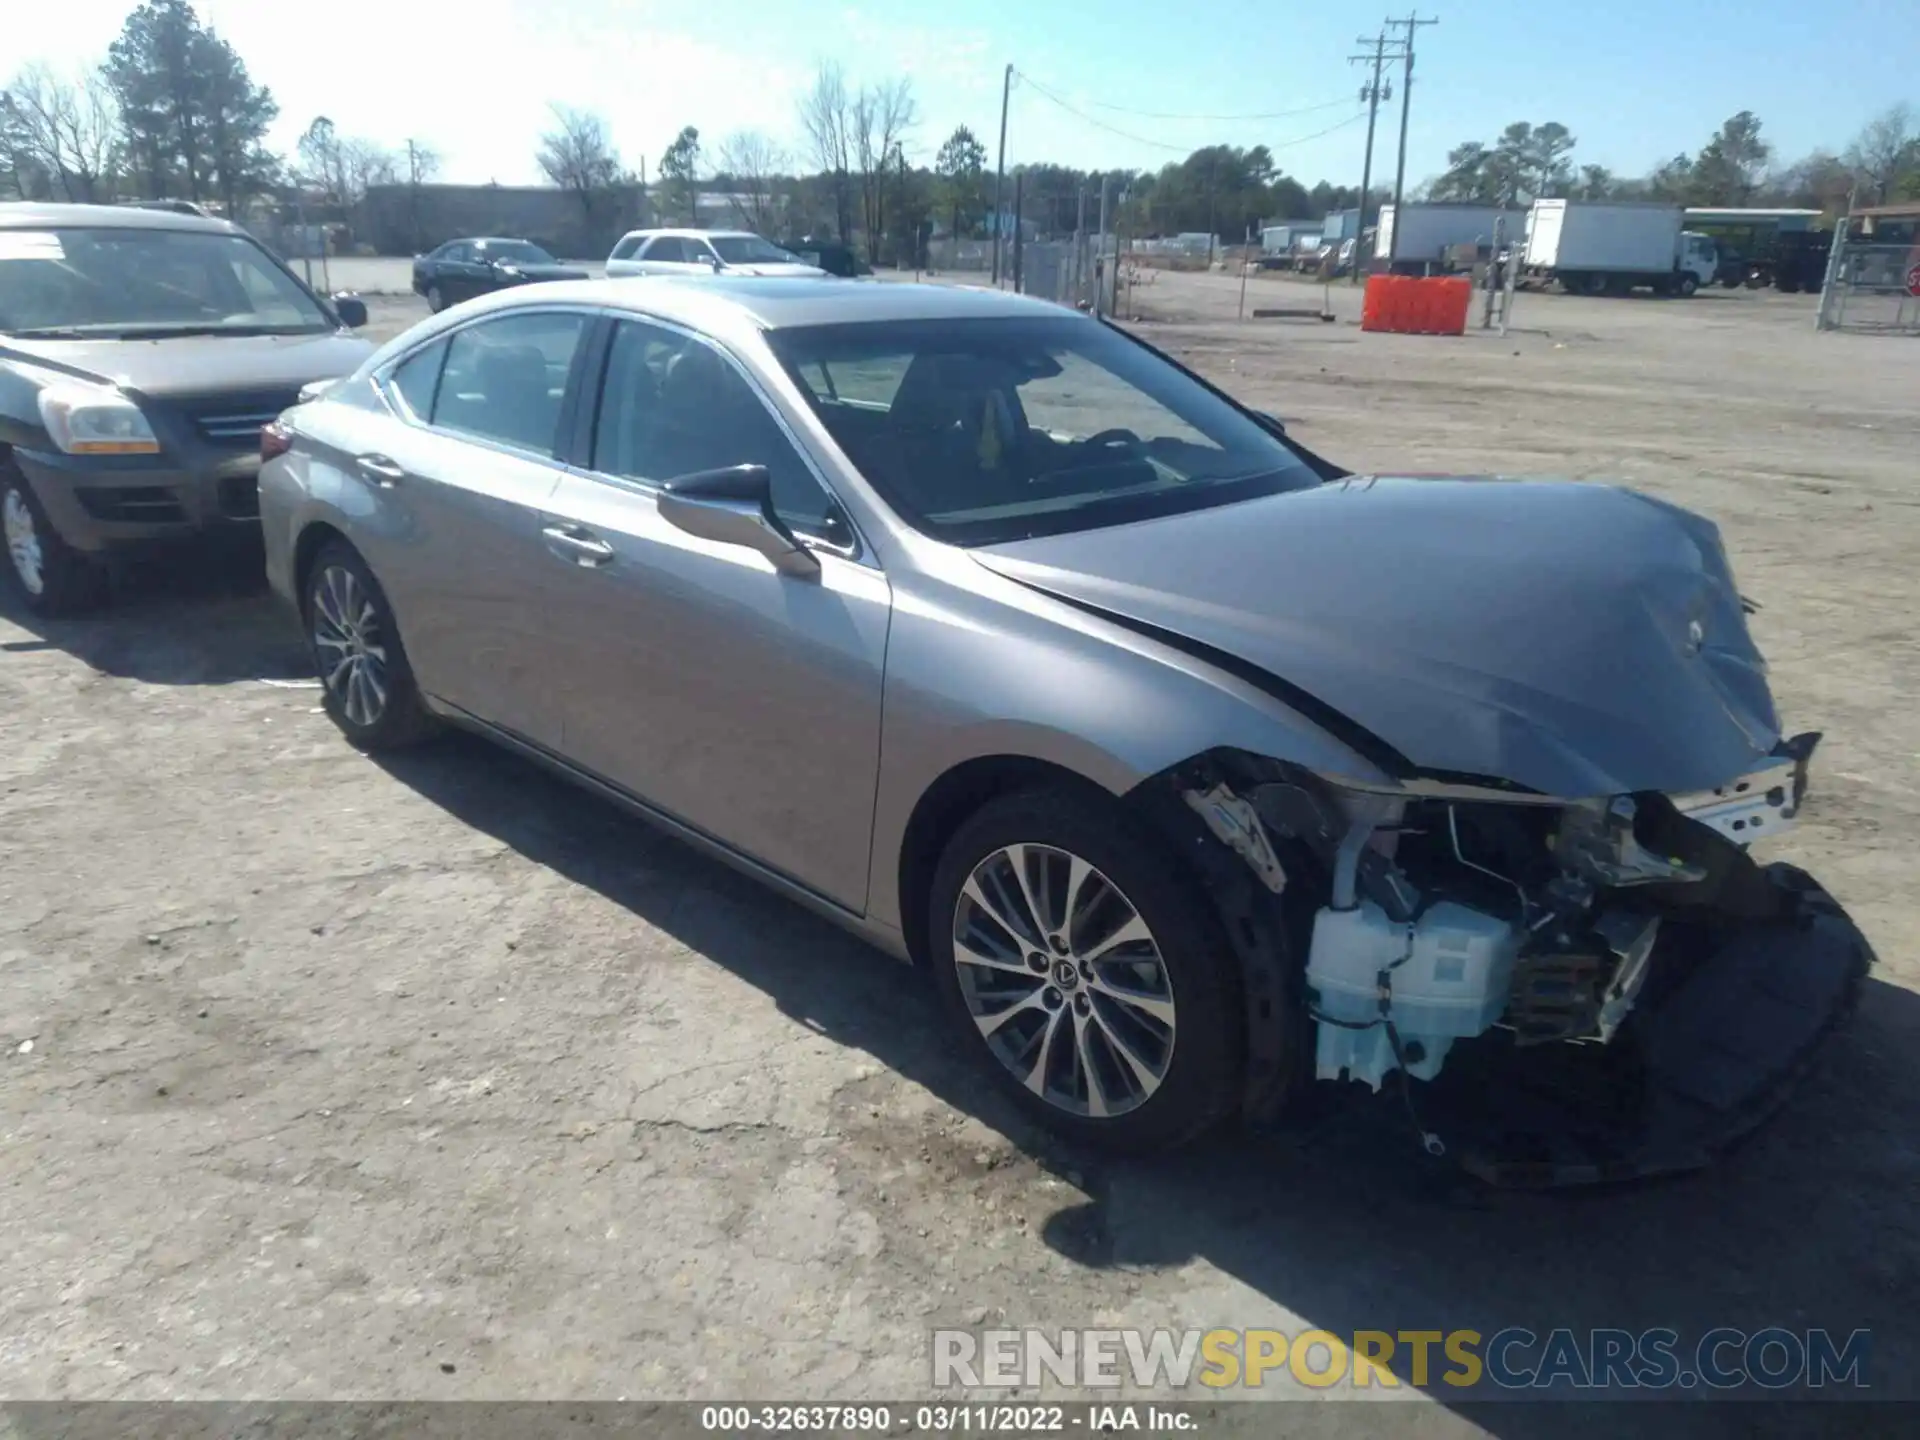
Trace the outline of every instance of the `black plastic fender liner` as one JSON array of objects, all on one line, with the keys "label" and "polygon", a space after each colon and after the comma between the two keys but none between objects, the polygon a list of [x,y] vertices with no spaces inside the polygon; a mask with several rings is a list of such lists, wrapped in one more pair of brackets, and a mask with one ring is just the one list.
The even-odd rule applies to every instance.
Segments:
[{"label": "black plastic fender liner", "polygon": [[1227,773],[1239,757],[1233,752],[1211,752],[1153,776],[1127,797],[1190,866],[1211,898],[1239,965],[1245,1021],[1246,1072],[1240,1120],[1255,1127],[1276,1121],[1303,1092],[1313,1087],[1312,1062],[1314,1038],[1303,995],[1305,956],[1301,937],[1311,933],[1311,913],[1323,888],[1306,850],[1283,834],[1269,836],[1288,878],[1286,891],[1277,895],[1262,885],[1247,862],[1214,836],[1183,797],[1184,791],[1253,778]]},{"label": "black plastic fender liner", "polygon": [[1503,1188],[1548,1188],[1614,1183],[1703,1168],[1774,1115],[1855,1005],[1875,958],[1865,936],[1828,892],[1797,867],[1774,863],[1760,872],[1783,899],[1784,918],[1727,927],[1697,954],[1667,957],[1692,969],[1653,1006],[1634,1015],[1610,1047],[1576,1047],[1592,1056],[1624,1045],[1632,1082],[1617,1095],[1549,1095],[1525,1084],[1525,1066],[1541,1063],[1541,1050],[1515,1051],[1501,1058],[1509,1077],[1444,1073],[1436,1080],[1428,1116],[1465,1170]]}]

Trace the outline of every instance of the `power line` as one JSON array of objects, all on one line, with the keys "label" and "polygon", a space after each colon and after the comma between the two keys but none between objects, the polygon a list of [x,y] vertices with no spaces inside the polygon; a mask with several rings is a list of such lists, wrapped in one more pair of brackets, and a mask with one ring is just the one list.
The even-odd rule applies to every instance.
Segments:
[{"label": "power line", "polygon": [[[1087,114],[1048,89],[1025,72],[1016,72],[1022,81],[1063,110],[1090,125],[1120,138],[1155,149],[1183,155],[1191,154],[1195,147],[1190,144],[1174,144],[1149,138],[1127,131]],[[1364,110],[1356,113],[1320,131],[1267,145],[1269,151],[1305,143],[1336,132],[1364,117]],[[1351,102],[1343,100],[1337,103],[1345,104]]]},{"label": "power line", "polygon": [[1282,111],[1210,114],[1189,112],[1161,112],[1128,108],[1097,101],[1087,102],[1096,108],[1142,118],[1195,121],[1238,121],[1289,118],[1334,109],[1351,103],[1345,96],[1326,102]]}]

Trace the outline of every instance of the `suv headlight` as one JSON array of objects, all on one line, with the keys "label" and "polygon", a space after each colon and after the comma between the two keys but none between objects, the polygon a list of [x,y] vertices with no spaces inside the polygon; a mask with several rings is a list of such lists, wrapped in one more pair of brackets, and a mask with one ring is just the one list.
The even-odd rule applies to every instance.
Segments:
[{"label": "suv headlight", "polygon": [[117,455],[159,454],[160,446],[144,414],[131,400],[112,390],[82,386],[52,386],[40,392],[38,402],[41,418],[55,445],[68,454]]}]

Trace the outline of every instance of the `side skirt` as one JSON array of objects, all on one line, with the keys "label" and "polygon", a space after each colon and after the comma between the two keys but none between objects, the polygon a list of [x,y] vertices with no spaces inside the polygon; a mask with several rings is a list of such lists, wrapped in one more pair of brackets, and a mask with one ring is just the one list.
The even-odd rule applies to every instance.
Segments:
[{"label": "side skirt", "polygon": [[654,807],[625,788],[575,764],[531,740],[489,722],[437,697],[430,697],[427,708],[447,722],[485,738],[608,801],[699,852],[753,878],[776,893],[848,931],[898,960],[911,964],[903,935],[892,927],[866,917],[759,862],[696,827]]}]

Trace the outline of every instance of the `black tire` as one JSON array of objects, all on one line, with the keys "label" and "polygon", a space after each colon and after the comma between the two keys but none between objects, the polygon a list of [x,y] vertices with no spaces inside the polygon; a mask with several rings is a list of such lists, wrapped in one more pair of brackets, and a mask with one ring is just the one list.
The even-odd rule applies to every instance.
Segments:
[{"label": "black tire", "polygon": [[1676,278],[1676,293],[1683,298],[1690,298],[1696,294],[1699,288],[1699,282],[1696,276],[1690,272],[1683,272]]},{"label": "black tire", "polygon": [[1585,276],[1583,288],[1587,295],[1596,297],[1606,295],[1612,291],[1615,278],[1603,272],[1597,272]]},{"label": "black tire", "polygon": [[425,292],[425,298],[431,313],[438,313],[446,307],[447,303],[443,288],[435,281],[427,286]]},{"label": "black tire", "polygon": [[[926,953],[959,1044],[988,1069],[1011,1099],[1038,1123],[1073,1140],[1109,1151],[1134,1153],[1169,1149],[1194,1141],[1219,1125],[1235,1107],[1244,1075],[1244,1030],[1237,965],[1210,900],[1159,839],[1118,805],[1096,794],[1043,789],[990,801],[963,824],[946,847],[932,880]],[[1041,955],[1037,944],[1026,960],[1046,960],[1038,975],[1011,979],[1002,994],[1044,999],[1059,984],[1075,987],[1072,1000],[1039,1009],[1031,1026],[1022,1016],[1002,1026],[1010,1034],[1047,1025],[1050,1017],[1073,1023],[1068,1042],[1095,1004],[1102,1037],[1122,1033],[1147,1042],[1135,1048],[1159,1064],[1159,1084],[1123,1112],[1099,1116],[1074,1111],[1029,1089],[994,1049],[974,1018],[973,1006],[956,963],[955,932],[963,889],[976,871],[1008,847],[1022,845],[1084,860],[1145,923],[1153,944],[1129,953],[1156,955],[1173,1018],[1170,1044],[1160,1051],[1139,1012],[1096,993],[1110,979],[1081,966],[1084,982],[1056,979],[1060,967],[1075,968],[1058,943]],[[1075,1072],[1107,1070],[1103,1094],[1128,1088],[1119,1051],[1103,1039],[1066,1057],[1050,1048],[1047,1059],[1067,1059]],[[1097,952],[1103,930],[1082,928],[1082,941]],[[1105,894],[1088,912],[1111,919]],[[1098,1050],[1102,1058],[1083,1066],[1079,1056]],[[998,974],[970,964],[969,976]],[[1103,967],[1140,963],[1107,960]]]},{"label": "black tire", "polygon": [[12,464],[0,457],[0,513],[5,519],[6,557],[0,562],[10,593],[33,614],[50,619],[75,614],[97,603],[104,595],[106,575],[102,562],[70,546],[53,527],[32,487]]},{"label": "black tire", "polygon": [[[353,745],[365,751],[389,751],[416,744],[436,733],[440,725],[424,706],[387,598],[361,555],[345,542],[333,541],[322,547],[309,566],[302,588],[302,614],[309,650],[323,686],[323,704],[330,718]],[[348,665],[351,650],[362,661],[358,687]],[[370,683],[365,663],[377,655],[379,664]]]}]

